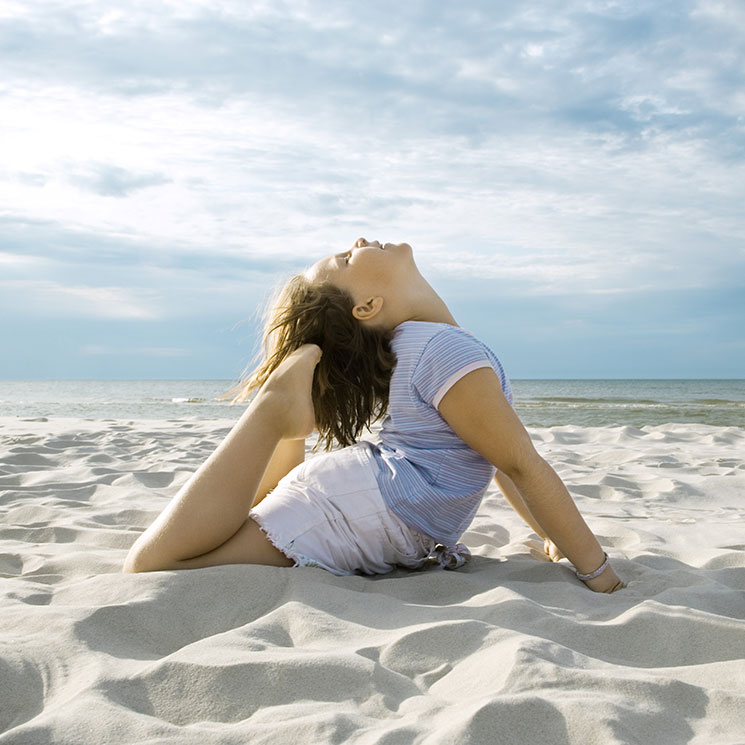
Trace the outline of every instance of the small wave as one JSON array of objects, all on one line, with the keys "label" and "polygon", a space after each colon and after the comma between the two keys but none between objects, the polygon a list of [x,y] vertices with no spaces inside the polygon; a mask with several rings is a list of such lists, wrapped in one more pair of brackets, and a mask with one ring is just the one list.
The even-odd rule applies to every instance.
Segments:
[{"label": "small wave", "polygon": [[600,405],[612,403],[639,405],[667,405],[660,401],[652,399],[640,399],[625,397],[559,397],[550,396],[546,397],[533,397],[529,400],[552,403],[560,403],[575,404],[590,403]]},{"label": "small wave", "polygon": [[580,399],[568,401],[564,399],[549,399],[538,402],[534,400],[518,400],[514,401],[517,407],[529,409],[545,409],[549,408],[597,410],[606,409],[665,409],[670,407],[669,403],[622,400],[616,402],[609,402],[605,400],[593,399]]},{"label": "small wave", "polygon": [[178,397],[174,398],[170,398],[172,403],[205,403],[209,400],[205,398],[196,397]]},{"label": "small wave", "polygon": [[698,404],[716,406],[724,406],[745,407],[745,401],[739,400],[722,399],[712,398],[701,398],[692,400]]}]

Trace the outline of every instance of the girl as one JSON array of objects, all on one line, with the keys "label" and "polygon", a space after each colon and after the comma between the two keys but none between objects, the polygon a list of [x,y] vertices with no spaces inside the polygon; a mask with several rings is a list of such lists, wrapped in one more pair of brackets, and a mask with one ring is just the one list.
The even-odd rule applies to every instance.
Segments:
[{"label": "girl", "polygon": [[[513,409],[510,385],[494,352],[458,326],[446,305],[418,271],[410,245],[358,240],[350,250],[323,259],[287,283],[270,313],[265,333],[263,363],[237,388],[239,401],[256,394],[230,433],[131,548],[123,569],[128,572],[195,568],[234,563],[321,567],[337,575],[386,573],[396,566],[418,568],[433,556],[446,568],[456,568],[469,559],[468,549],[457,541],[474,517],[491,477],[520,516],[544,539],[546,552],[554,562],[566,555],[590,590],[609,593],[624,587],[557,474],[538,454]],[[304,461],[305,439],[316,428],[327,452]],[[363,429],[387,412],[378,444],[359,439]]]}]

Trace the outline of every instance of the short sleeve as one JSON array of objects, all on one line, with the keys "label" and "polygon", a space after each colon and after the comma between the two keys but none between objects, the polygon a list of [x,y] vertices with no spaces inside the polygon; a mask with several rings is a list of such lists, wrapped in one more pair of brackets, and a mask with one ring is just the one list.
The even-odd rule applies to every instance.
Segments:
[{"label": "short sleeve", "polygon": [[471,371],[485,367],[493,367],[485,348],[470,334],[457,327],[452,327],[436,333],[426,345],[412,375],[412,383],[419,396],[426,402],[437,408],[448,390],[459,380]]}]

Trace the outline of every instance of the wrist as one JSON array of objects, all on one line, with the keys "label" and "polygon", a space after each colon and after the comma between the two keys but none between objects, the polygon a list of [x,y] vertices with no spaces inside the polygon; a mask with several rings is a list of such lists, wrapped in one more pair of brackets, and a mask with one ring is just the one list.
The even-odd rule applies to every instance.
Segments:
[{"label": "wrist", "polygon": [[576,576],[582,581],[585,582],[594,579],[602,574],[610,565],[610,561],[607,552],[604,552],[604,561],[594,570],[587,573],[582,573],[575,569]]},{"label": "wrist", "polygon": [[584,583],[587,588],[594,592],[609,594],[626,587],[627,585],[616,574],[612,566],[609,565],[602,574],[592,580],[588,580]]}]

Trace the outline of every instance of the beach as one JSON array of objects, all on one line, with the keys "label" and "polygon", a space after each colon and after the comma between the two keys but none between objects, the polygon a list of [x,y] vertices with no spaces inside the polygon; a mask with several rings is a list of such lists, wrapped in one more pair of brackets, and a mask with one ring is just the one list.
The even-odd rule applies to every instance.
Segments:
[{"label": "beach", "polygon": [[483,744],[609,745],[613,743],[736,745],[745,741],[745,428],[685,422],[654,425],[528,427],[537,449],[559,473],[628,587],[610,596],[591,593],[575,578],[569,562],[549,563],[538,539],[491,486],[464,540],[474,556],[460,571],[445,571],[436,566],[375,577],[337,577],[318,569],[235,565],[191,571],[125,575],[120,570],[129,546],[230,430],[232,420],[0,416],[0,745],[139,743],[347,743],[396,745]]}]

